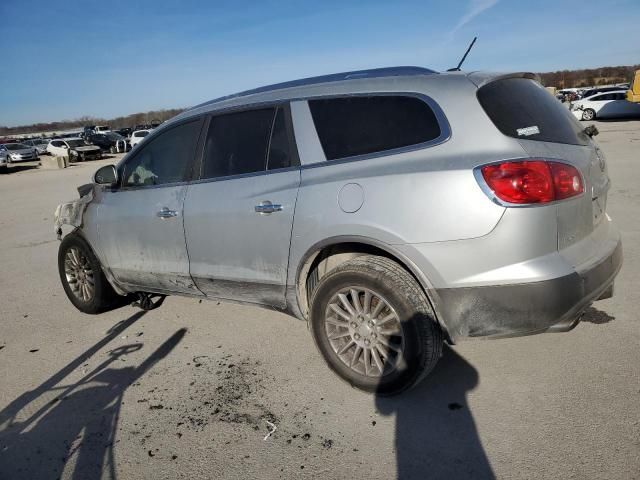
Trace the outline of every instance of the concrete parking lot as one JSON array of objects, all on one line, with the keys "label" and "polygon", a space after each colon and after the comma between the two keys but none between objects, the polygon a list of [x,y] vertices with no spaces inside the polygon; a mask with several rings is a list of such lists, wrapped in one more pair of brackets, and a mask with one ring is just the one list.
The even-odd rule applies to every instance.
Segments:
[{"label": "concrete parking lot", "polygon": [[416,389],[396,398],[378,398],[350,388],[331,373],[317,353],[305,324],[276,312],[235,305],[173,297],[160,308],[145,314],[130,306],[95,317],[78,313],[65,296],[57,276],[57,243],[51,220],[57,203],[76,197],[76,186],[87,182],[96,168],[115,159],[85,163],[63,170],[43,170],[21,163],[0,178],[0,478],[152,479],[269,478],[450,478],[640,479],[640,193],[640,121],[595,122],[601,133],[597,139],[607,155],[612,182],[607,209],[622,231],[625,261],[612,299],[597,302],[572,332],[490,341],[467,341],[447,349],[435,372]]}]

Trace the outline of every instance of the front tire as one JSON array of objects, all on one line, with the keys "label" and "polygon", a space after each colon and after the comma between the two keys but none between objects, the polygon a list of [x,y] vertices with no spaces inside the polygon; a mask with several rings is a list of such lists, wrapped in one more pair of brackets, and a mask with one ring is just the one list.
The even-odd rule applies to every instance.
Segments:
[{"label": "front tire", "polygon": [[60,244],[58,255],[58,265],[60,278],[65,292],[72,304],[79,310],[88,314],[97,314],[119,306],[121,297],[116,293],[108,282],[105,276],[99,261],[86,241],[79,235],[73,233],[66,236]]},{"label": "front tire", "polygon": [[586,109],[583,111],[582,120],[587,121],[591,121],[595,119],[596,115],[594,110],[592,109]]},{"label": "front tire", "polygon": [[382,395],[391,395],[399,393],[416,385],[432,370],[442,353],[443,335],[427,299],[414,278],[395,262],[384,257],[364,255],[341,264],[322,278],[312,295],[310,318],[312,335],[317,346],[330,368],[344,380],[356,388]]}]

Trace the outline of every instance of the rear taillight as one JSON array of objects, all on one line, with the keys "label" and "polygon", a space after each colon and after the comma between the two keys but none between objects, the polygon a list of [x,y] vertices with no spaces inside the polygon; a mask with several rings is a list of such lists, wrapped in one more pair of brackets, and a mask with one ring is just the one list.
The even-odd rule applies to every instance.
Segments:
[{"label": "rear taillight", "polygon": [[536,159],[523,161],[510,161],[482,166],[480,170],[486,183],[498,199],[505,202],[515,204],[531,204],[546,203],[566,199],[581,194],[584,190],[582,178],[578,170],[573,166],[558,162]]}]

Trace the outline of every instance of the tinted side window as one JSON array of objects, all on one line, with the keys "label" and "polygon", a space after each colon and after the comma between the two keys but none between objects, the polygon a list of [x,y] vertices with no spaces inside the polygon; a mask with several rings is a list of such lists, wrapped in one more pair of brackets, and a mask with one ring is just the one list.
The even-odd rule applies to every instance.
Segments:
[{"label": "tinted side window", "polygon": [[567,108],[560,103],[539,84],[532,80],[521,78],[510,78],[494,81],[480,88],[477,93],[478,99],[484,110],[499,130],[505,135],[521,139],[581,145],[589,145],[589,138]]},{"label": "tinted side window", "polygon": [[276,117],[274,121],[273,129],[269,146],[269,152],[267,162],[267,169],[272,170],[300,165],[292,133],[287,127],[286,116],[286,111],[282,108],[277,108]]},{"label": "tinted side window", "polygon": [[433,111],[425,102],[415,97],[397,96],[355,96],[313,100],[308,102],[320,140],[327,159],[332,160],[359,155],[374,153],[423,143],[438,138],[441,133],[440,127]]},{"label": "tinted side window", "polygon": [[135,186],[158,185],[183,181],[187,180],[190,163],[194,156],[202,120],[196,120],[170,129],[162,133],[148,143],[130,160],[125,164],[123,186]]},{"label": "tinted side window", "polygon": [[207,136],[202,174],[202,178],[211,178],[262,171],[266,169],[267,152],[270,134],[275,112],[275,108],[268,108],[257,110],[247,111],[214,116],[211,120]]}]

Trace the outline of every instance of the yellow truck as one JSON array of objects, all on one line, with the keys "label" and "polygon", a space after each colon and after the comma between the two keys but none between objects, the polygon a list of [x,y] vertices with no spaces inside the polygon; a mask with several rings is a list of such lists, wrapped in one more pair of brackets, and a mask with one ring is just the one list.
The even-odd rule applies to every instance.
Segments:
[{"label": "yellow truck", "polygon": [[634,79],[632,81],[630,88],[626,94],[626,99],[631,102],[640,103],[640,70],[636,70],[634,75]]}]

